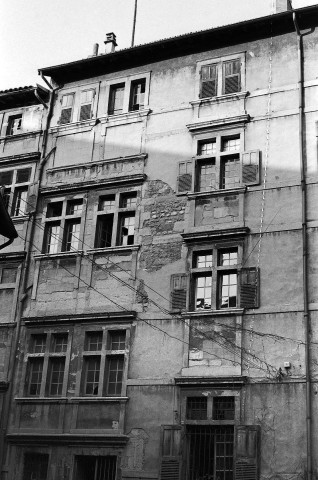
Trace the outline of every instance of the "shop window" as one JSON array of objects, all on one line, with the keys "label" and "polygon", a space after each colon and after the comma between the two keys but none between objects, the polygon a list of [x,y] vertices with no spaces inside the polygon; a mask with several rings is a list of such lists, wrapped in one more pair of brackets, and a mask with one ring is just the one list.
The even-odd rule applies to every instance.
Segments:
[{"label": "shop window", "polygon": [[28,197],[28,190],[32,174],[32,167],[23,168],[23,167],[16,169],[4,170],[0,171],[0,186],[4,186],[4,200],[6,208],[11,216],[22,216],[26,214],[28,205],[27,199]]},{"label": "shop window", "polygon": [[43,248],[43,253],[54,254],[60,251],[75,251],[79,250],[81,244],[82,226],[81,222],[83,209],[83,199],[76,199],[74,200],[69,200],[53,202],[49,203],[47,206],[45,221]]}]

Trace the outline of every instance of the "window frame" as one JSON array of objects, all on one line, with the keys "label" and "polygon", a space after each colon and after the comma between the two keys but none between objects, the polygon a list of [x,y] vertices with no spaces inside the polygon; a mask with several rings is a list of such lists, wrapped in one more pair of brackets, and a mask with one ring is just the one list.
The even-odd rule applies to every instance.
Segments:
[{"label": "window frame", "polygon": [[[76,195],[72,197],[61,197],[48,200],[43,211],[42,223],[44,228],[42,247],[42,253],[48,255],[69,252],[76,252],[81,250],[83,242],[84,228],[84,222],[81,221],[84,217],[87,205],[86,198],[82,195]],[[76,246],[73,246],[69,241],[68,236],[70,232],[68,225],[79,224],[79,233],[74,236]],[[52,216],[47,216],[50,207],[53,205],[58,203],[62,204],[60,215]],[[76,211],[70,214],[68,212],[69,205],[82,200],[82,210],[78,212]],[[53,238],[56,251],[48,251],[49,238]],[[58,233],[53,234],[52,237],[49,233],[50,226],[58,227]],[[70,244],[70,248],[68,248],[69,242]]]},{"label": "window frame", "polygon": [[[94,249],[109,248],[119,246],[131,246],[136,245],[138,218],[137,216],[139,201],[140,190],[117,191],[101,192],[100,193],[94,209],[95,211],[95,220]],[[133,217],[135,218],[134,227],[134,236],[133,243],[125,245],[122,242],[121,231],[122,233],[122,218]],[[102,245],[101,238],[101,233],[102,227],[101,223],[104,216],[112,216],[111,234],[109,245]],[[113,205],[106,209],[100,209],[100,204],[103,198],[107,198],[107,197],[115,199]],[[123,199],[130,197],[136,198],[135,204],[131,206],[122,206]]]},{"label": "window frame", "polygon": [[[7,124],[5,132],[5,136],[14,136],[23,133],[23,113],[21,112],[13,113],[8,115],[7,120]],[[20,120],[19,124],[15,131],[12,129],[14,128],[14,124],[16,120]]]},{"label": "window frame", "polygon": [[[27,216],[29,188],[34,178],[35,169],[35,165],[26,164],[24,165],[1,168],[1,173],[13,171],[11,184],[4,185],[4,195],[7,200],[6,200],[8,212],[11,217],[25,217]],[[22,170],[30,170],[29,180],[26,182],[17,182],[18,172]],[[21,191],[26,192],[25,199],[21,199],[22,203],[22,209],[19,205],[19,215],[15,215],[16,211],[16,205],[17,197],[16,193]]]},{"label": "window frame", "polygon": [[[83,334],[82,369],[80,383],[80,396],[87,397],[119,397],[124,396],[126,389],[126,381],[128,362],[130,332],[129,328],[116,326],[116,327],[105,328],[99,327],[85,329]],[[109,369],[110,361],[117,359],[123,359],[122,376],[119,387],[120,393],[116,392],[113,394],[109,393]],[[86,366],[89,358],[99,359],[99,374],[97,392],[96,393],[86,393],[87,381],[87,371]],[[96,333],[98,332],[102,332],[102,343],[99,349],[95,351],[87,349],[87,338],[90,333]],[[112,332],[125,332],[125,338],[124,349],[111,349],[111,338]]]},{"label": "window frame", "polygon": [[[225,311],[240,308],[240,289],[239,272],[242,266],[243,252],[243,244],[240,242],[230,242],[226,243],[217,243],[193,247],[190,253],[190,280],[189,311],[194,312],[198,314],[203,312],[216,311]],[[236,306],[221,307],[221,279],[224,274],[228,274],[236,272]],[[196,308],[197,294],[197,285],[196,280],[201,277],[212,277],[210,290],[211,296],[211,308]],[[227,251],[237,249],[237,263],[235,264],[223,266],[219,264],[220,253],[223,251]],[[195,257],[201,253],[212,252],[212,266],[200,267],[195,266]]]},{"label": "window frame", "polygon": [[[245,58],[246,52],[239,52],[234,54],[218,57],[213,57],[209,59],[203,60],[197,62],[196,71],[196,97],[202,101],[204,101],[213,98],[224,97],[229,97],[238,95],[244,92],[246,82],[245,63],[246,62]],[[224,65],[235,60],[239,60],[241,64],[240,73],[240,88],[238,92],[229,93],[225,94],[225,82]],[[207,67],[210,66],[216,66],[216,95],[207,97],[202,97],[202,67]]]},{"label": "window frame", "polygon": [[[67,389],[69,368],[71,349],[71,335],[69,329],[42,330],[29,331],[27,337],[28,350],[26,354],[26,362],[23,388],[25,393],[25,396],[29,398],[41,398],[45,397],[50,398],[58,398],[66,396]],[[50,394],[52,375],[51,366],[53,362],[58,360],[64,360],[64,366],[63,381],[59,383],[61,386],[61,392],[57,394]],[[37,361],[41,361],[42,366],[41,378],[39,384],[39,392],[31,395],[30,390],[31,383],[30,366]],[[57,352],[53,351],[53,341],[54,337],[62,334],[67,336],[66,350]],[[37,352],[33,352],[33,343],[36,336],[40,337],[45,335],[46,339],[43,351]]]},{"label": "window frame", "polygon": [[[146,110],[149,109],[150,78],[151,72],[141,72],[137,74],[117,78],[106,82],[106,104],[107,108],[106,113],[107,116],[116,118],[118,116],[125,114],[133,115]],[[120,113],[111,113],[110,107],[111,103],[111,90],[120,84],[124,84],[125,86],[124,90],[122,112]],[[137,81],[144,81],[145,85],[144,100],[143,107],[135,110],[131,108],[131,98],[132,94],[133,86]]]}]

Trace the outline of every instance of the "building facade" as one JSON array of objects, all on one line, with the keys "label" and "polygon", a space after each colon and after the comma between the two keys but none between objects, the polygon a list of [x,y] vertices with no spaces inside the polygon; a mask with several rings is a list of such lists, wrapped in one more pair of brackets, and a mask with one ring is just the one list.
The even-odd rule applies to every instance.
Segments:
[{"label": "building facade", "polygon": [[[317,6],[288,12],[117,51],[115,35],[107,35],[106,53],[72,63],[41,69],[39,73],[53,84],[49,103],[39,107],[47,126],[36,172],[24,200],[31,212],[26,220],[17,214],[22,230],[32,218],[32,225],[19,308],[20,315],[7,317],[3,332],[18,323],[14,374],[9,393],[10,411],[5,428],[6,452],[3,464],[3,478],[10,480],[110,480],[153,479],[170,480],[309,479],[317,477],[317,312],[317,114]],[[9,111],[3,144],[20,142],[18,110]],[[0,174],[9,176],[14,160],[5,149]],[[10,194],[16,199],[17,180],[12,180]],[[11,262],[10,252],[19,248],[13,244],[4,261]],[[25,159],[19,150],[16,166]],[[11,200],[15,216],[18,200]],[[26,247],[21,243],[21,263]],[[7,308],[15,309],[16,299]]]}]

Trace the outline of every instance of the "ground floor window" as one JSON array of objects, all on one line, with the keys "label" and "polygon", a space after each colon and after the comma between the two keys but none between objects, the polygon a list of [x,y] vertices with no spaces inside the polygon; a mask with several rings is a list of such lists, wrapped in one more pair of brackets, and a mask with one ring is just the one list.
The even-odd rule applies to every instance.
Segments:
[{"label": "ground floor window", "polygon": [[187,468],[187,480],[233,480],[233,462],[234,440],[234,426],[188,425],[186,430],[188,467]]},{"label": "ground floor window", "polygon": [[47,475],[49,455],[48,454],[30,453],[26,453],[24,457],[24,463],[23,480],[47,480]]},{"label": "ground floor window", "polygon": [[75,474],[72,480],[115,480],[116,478],[117,456],[93,456],[83,455],[81,456],[75,456]]}]

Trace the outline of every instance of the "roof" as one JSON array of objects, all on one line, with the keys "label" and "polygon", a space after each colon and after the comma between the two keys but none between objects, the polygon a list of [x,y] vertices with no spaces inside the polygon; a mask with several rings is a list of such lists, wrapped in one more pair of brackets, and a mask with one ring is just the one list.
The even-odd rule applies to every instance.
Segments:
[{"label": "roof", "polygon": [[[276,14],[210,29],[186,34],[116,51],[112,53],[95,56],[55,66],[39,69],[39,74],[50,77],[59,85],[69,82],[101,75],[148,64],[177,57],[237,44],[277,35],[295,31],[291,11]],[[296,9],[300,29],[309,28],[318,24],[318,5]]]},{"label": "roof", "polygon": [[27,86],[8,89],[0,91],[0,109],[2,110],[14,108],[19,108],[25,106],[36,105],[40,103],[35,94],[35,91],[45,102],[48,100],[49,92],[48,90],[40,85],[34,86]]}]

